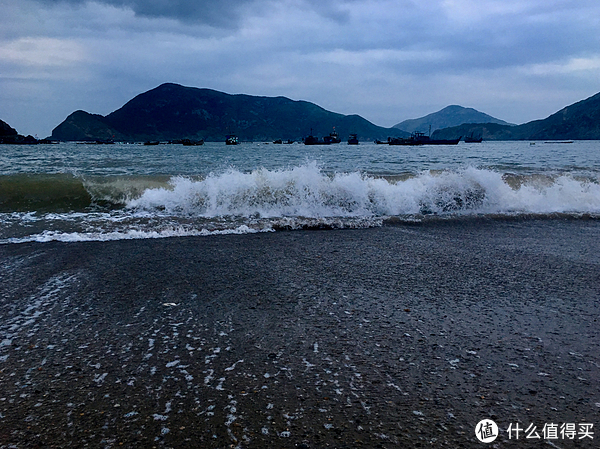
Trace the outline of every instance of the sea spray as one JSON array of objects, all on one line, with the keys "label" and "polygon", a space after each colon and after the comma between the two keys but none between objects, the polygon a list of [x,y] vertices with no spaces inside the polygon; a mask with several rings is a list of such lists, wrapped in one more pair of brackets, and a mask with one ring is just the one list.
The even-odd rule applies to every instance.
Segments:
[{"label": "sea spray", "polygon": [[470,167],[442,170],[427,170],[404,176],[377,176],[357,171],[327,173],[314,161],[284,169],[259,168],[246,172],[232,168],[202,176],[176,176],[116,177],[78,180],[73,177],[57,177],[58,182],[84,187],[67,187],[68,192],[86,189],[90,198],[88,205],[65,210],[65,202],[56,210],[52,210],[52,200],[40,209],[0,213],[0,242],[110,240],[259,232],[278,230],[361,228],[381,225],[390,221],[414,221],[426,218],[457,219],[479,216],[517,216],[562,214],[568,216],[600,216],[600,186],[597,172],[589,172],[585,175],[550,171],[529,173],[503,172],[486,168]]},{"label": "sea spray", "polygon": [[576,179],[568,175],[520,175],[517,188],[506,182],[503,174],[487,169],[469,167],[460,170],[426,171],[403,180],[390,180],[357,172],[325,174],[314,161],[304,165],[285,170],[256,169],[248,174],[232,169],[220,174],[210,174],[205,179],[197,180],[184,177],[171,178],[169,188],[148,189],[138,198],[128,202],[127,207],[133,210],[160,211],[167,214],[205,217],[236,217],[257,218],[297,217],[310,218],[341,217],[379,217],[412,215],[548,213],[600,213],[600,187],[597,179]]}]

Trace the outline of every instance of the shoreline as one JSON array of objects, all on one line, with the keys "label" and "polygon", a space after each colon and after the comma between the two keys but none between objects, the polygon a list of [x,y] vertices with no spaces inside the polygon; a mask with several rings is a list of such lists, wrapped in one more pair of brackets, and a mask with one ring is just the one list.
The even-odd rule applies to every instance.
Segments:
[{"label": "shoreline", "polygon": [[[0,294],[0,447],[154,447],[481,447],[474,434],[475,425],[484,418],[494,419],[502,431],[492,446],[511,447],[525,443],[508,440],[506,427],[515,424],[573,423],[600,423],[600,332],[598,328],[600,223],[595,220],[533,220],[403,224],[356,230],[299,231],[220,236],[98,242],[0,245],[0,262],[4,271]],[[580,447],[593,447],[594,440],[579,440]]]}]

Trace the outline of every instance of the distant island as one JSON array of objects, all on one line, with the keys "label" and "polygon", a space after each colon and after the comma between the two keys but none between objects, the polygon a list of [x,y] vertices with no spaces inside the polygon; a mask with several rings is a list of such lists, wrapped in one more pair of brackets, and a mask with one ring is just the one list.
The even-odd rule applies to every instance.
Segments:
[{"label": "distant island", "polygon": [[328,111],[310,102],[293,100],[283,97],[264,97],[245,95],[232,95],[212,90],[181,86],[177,84],[167,83],[137,96],[117,110],[106,116],[76,110],[52,131],[52,138],[64,141],[169,141],[183,139],[214,141],[224,141],[227,135],[234,134],[242,141],[270,141],[278,139],[298,141],[311,134],[318,136],[327,136],[334,130],[345,139],[351,134],[357,134],[361,140],[385,139],[389,136],[404,137],[409,134],[396,128],[385,128],[377,126],[357,115],[344,115]]},{"label": "distant island", "polygon": [[520,125],[512,126],[489,123],[479,124],[467,123],[456,126],[435,131],[431,137],[442,139],[451,139],[459,136],[480,135],[486,140],[600,140],[600,93],[564,108],[545,119],[533,121]]},{"label": "distant island", "polygon": [[0,144],[36,144],[41,142],[31,135],[25,136],[18,134],[18,132],[5,122],[0,119]]},{"label": "distant island", "polygon": [[474,123],[478,124],[485,123],[489,123],[500,124],[509,126],[513,125],[472,108],[468,108],[457,105],[450,105],[437,112],[415,119],[410,119],[394,125],[394,127],[410,133],[419,132],[429,133],[441,129],[458,126],[467,123]]},{"label": "distant island", "polygon": [[360,140],[385,140],[389,137],[407,137],[414,131],[428,132],[431,125],[432,138],[452,140],[462,136],[479,136],[486,140],[503,140],[600,139],[600,94],[569,106],[543,120],[539,120],[520,125],[513,125],[471,108],[453,105],[427,116],[402,122],[391,128],[380,127],[357,115],[344,115],[328,111],[313,103],[293,100],[283,97],[267,97],[238,94],[232,95],[209,89],[202,89],[167,83],[137,96],[117,110],[106,116],[76,110],[52,131],[52,139],[67,141],[168,141],[180,139],[223,141],[228,134],[235,134],[242,141],[271,141],[280,139],[298,141],[307,136],[327,136],[334,130],[344,139],[351,134],[357,134]]},{"label": "distant island", "polygon": [[446,140],[469,137],[490,140],[600,140],[600,93],[566,107],[544,119],[517,125],[511,124],[471,108],[453,105],[420,118],[403,121],[391,128],[380,127],[357,115],[345,115],[328,111],[313,103],[285,98],[227,94],[213,90],[196,88],[167,83],[135,97],[117,110],[105,116],[79,110],[72,113],[54,129],[50,138],[38,140],[32,136],[23,136],[6,123],[0,120],[0,143],[16,144],[54,143],[61,141],[113,142],[205,141],[225,141],[226,135],[235,134],[240,141],[299,141],[308,136],[327,137],[334,131],[345,141],[350,135],[357,135],[358,140],[387,142],[388,138],[407,138],[415,131],[431,133],[431,139]]}]

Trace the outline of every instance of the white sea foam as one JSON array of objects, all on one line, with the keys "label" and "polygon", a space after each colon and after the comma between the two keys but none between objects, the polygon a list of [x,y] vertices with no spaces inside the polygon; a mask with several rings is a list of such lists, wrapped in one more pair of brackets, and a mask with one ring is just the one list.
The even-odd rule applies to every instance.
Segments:
[{"label": "white sea foam", "polygon": [[400,216],[421,214],[476,213],[546,213],[563,212],[600,213],[600,187],[597,179],[576,179],[568,175],[519,176],[516,185],[510,186],[511,177],[491,170],[470,167],[462,170],[435,172],[427,171],[404,180],[392,181],[355,172],[329,175],[322,172],[314,161],[288,170],[273,170],[259,169],[247,174],[233,169],[219,175],[212,174],[200,181],[178,176],[170,180],[171,188],[147,189],[140,198],[130,201],[127,207],[137,210],[158,210],[164,213],[208,218],[221,217],[254,217],[271,218],[294,217],[311,218]]},{"label": "white sea foam", "polygon": [[219,229],[215,230],[199,229],[171,228],[159,230],[154,230],[150,229],[146,230],[130,229],[128,230],[104,232],[100,231],[94,232],[75,232],[45,231],[41,233],[17,238],[11,238],[0,240],[0,243],[16,243],[37,242],[42,243],[54,241],[65,242],[111,241],[118,240],[153,239],[172,237],[203,236],[237,234],[245,234],[261,232],[271,232],[273,229],[268,229],[260,230],[252,229],[245,225],[241,225],[231,229]]},{"label": "white sea foam", "polygon": [[126,207],[106,212],[55,212],[43,214],[17,213],[0,214],[0,231],[20,229],[21,235],[4,235],[0,243],[99,241],[267,232],[278,229],[327,228],[360,228],[378,226],[391,217],[398,217],[403,220],[419,220],[426,216],[449,217],[492,215],[563,214],[600,216],[600,175],[596,172],[575,176],[567,172],[508,173],[473,167],[451,170],[429,171],[393,178],[371,176],[357,171],[346,173],[324,173],[315,161],[287,169],[269,170],[263,168],[248,172],[231,169],[202,178],[174,177],[167,183],[150,184],[136,199],[127,194]]}]

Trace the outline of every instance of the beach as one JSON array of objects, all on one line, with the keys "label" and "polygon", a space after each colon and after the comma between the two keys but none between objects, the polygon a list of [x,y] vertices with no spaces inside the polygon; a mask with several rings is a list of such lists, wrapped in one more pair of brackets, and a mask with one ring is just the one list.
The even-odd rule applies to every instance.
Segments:
[{"label": "beach", "polygon": [[600,424],[600,220],[582,218],[475,218],[401,222],[365,229],[319,230],[74,243],[50,242],[0,245],[0,447],[266,448],[486,447],[476,439],[475,425],[485,417],[498,423],[499,436],[489,447],[521,447],[537,442],[507,433],[508,425],[535,426],[541,437],[544,424],[576,424],[577,435],[549,440],[559,447],[596,447],[600,435],[586,436],[579,430],[582,423]]}]

